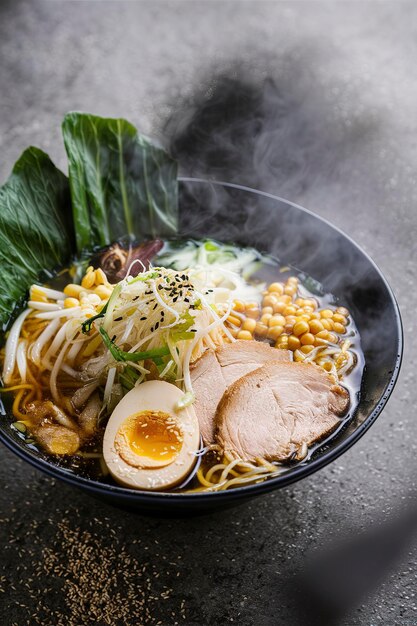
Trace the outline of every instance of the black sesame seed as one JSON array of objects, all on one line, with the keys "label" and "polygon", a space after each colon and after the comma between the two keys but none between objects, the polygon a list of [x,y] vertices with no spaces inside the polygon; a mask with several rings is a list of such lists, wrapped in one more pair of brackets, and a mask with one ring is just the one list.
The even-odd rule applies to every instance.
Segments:
[{"label": "black sesame seed", "polygon": [[157,330],[159,327],[159,322],[156,322],[155,326],[155,330]]},{"label": "black sesame seed", "polygon": [[159,303],[155,303],[154,307],[153,305],[153,310],[155,310],[157,308],[158,304]]},{"label": "black sesame seed", "polygon": [[189,298],[185,297],[184,299],[185,300],[183,301],[188,303],[189,302]]},{"label": "black sesame seed", "polygon": [[177,302],[178,298],[178,296],[177,296],[173,298],[173,301],[174,303]]},{"label": "black sesame seed", "polygon": [[120,321],[124,318],[121,316],[116,318],[115,317],[114,321]]},{"label": "black sesame seed", "polygon": [[135,296],[133,299],[133,301],[136,301],[139,297],[140,296]]},{"label": "black sesame seed", "polygon": [[147,319],[146,316],[144,316],[140,318],[140,321],[145,321]]}]

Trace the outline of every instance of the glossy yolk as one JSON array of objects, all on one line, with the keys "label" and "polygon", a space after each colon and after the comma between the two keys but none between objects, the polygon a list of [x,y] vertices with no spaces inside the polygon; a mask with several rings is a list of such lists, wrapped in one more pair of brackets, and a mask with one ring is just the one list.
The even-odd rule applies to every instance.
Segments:
[{"label": "glossy yolk", "polygon": [[[177,457],[181,449],[183,441],[182,434],[175,419],[167,413],[145,411],[128,417],[121,426],[116,437],[116,446],[120,455],[131,465],[137,465],[132,458],[132,452],[142,467],[151,466],[157,467],[169,464]],[[126,450],[127,443],[131,450]]]}]

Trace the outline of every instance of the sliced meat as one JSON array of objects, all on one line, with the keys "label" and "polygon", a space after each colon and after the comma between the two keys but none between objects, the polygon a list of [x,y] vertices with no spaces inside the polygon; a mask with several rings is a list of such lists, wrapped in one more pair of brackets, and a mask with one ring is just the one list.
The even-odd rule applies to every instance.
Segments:
[{"label": "sliced meat", "polygon": [[292,351],[277,349],[264,342],[243,340],[239,340],[233,343],[225,345],[217,350],[216,355],[222,369],[222,373],[227,387],[243,376],[269,362],[280,361],[285,361],[287,362],[292,360]]},{"label": "sliced meat", "polygon": [[191,366],[191,380],[196,398],[194,406],[198,417],[202,436],[205,444],[214,443],[215,417],[216,409],[227,388],[239,378],[270,361],[291,361],[292,353],[286,350],[278,350],[263,342],[255,341],[239,340],[230,344],[226,344],[216,351],[208,350]]},{"label": "sliced meat", "polygon": [[284,461],[294,458],[303,458],[306,447],[330,434],[340,423],[340,417],[345,414],[349,406],[349,395],[346,389],[336,384],[328,373],[314,364],[277,362],[266,364],[241,378],[231,385],[220,402],[216,414],[216,440],[230,457],[251,461],[261,458],[271,461]]}]

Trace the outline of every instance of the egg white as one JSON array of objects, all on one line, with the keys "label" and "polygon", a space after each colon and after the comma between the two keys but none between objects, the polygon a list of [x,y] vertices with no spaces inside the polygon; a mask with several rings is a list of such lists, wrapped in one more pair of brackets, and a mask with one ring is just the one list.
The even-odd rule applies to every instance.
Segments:
[{"label": "egg white", "polygon": [[[110,473],[116,481],[124,486],[136,489],[151,490],[160,490],[169,489],[181,483],[192,470],[197,460],[196,454],[200,446],[200,433],[198,420],[194,409],[192,405],[179,410],[175,410],[177,403],[183,396],[183,392],[174,385],[166,382],[157,380],[145,382],[128,392],[118,404],[111,415],[106,428],[103,441],[103,456]],[[130,465],[120,456],[115,448],[115,437],[120,427],[128,417],[142,411],[159,411],[173,416],[182,431],[183,440],[180,452],[170,464],[160,468],[137,468]]]}]

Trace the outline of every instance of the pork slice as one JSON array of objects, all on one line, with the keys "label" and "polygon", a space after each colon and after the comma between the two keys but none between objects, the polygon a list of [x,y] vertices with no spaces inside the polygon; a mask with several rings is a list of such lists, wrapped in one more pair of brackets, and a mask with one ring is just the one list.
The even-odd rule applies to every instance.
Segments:
[{"label": "pork slice", "polygon": [[217,350],[216,355],[222,369],[222,373],[227,387],[243,376],[265,364],[272,361],[292,361],[292,352],[288,350],[276,349],[265,342],[255,341],[239,340],[223,346]]},{"label": "pork slice", "polygon": [[215,418],[217,428],[216,440],[230,457],[253,461],[260,457],[269,461],[285,461],[295,458],[303,458],[306,447],[330,434],[340,423],[340,417],[345,414],[349,406],[349,393],[345,388],[334,383],[333,378],[321,368],[313,364],[289,362],[275,362],[266,364],[234,382],[225,393],[218,407]]},{"label": "pork slice", "polygon": [[196,362],[191,365],[190,371],[192,384],[195,397],[194,407],[198,418],[201,435],[205,444],[210,444],[214,442],[214,420],[216,409],[227,387],[222,373],[222,369],[214,351],[208,349]]},{"label": "pork slice", "polygon": [[215,424],[215,416],[218,405],[228,387],[238,379],[269,361],[290,360],[292,356],[292,352],[285,350],[278,350],[263,342],[239,340],[230,344],[226,344],[216,351],[208,350],[191,366],[191,381],[196,398],[194,406],[198,417],[202,436],[205,444],[210,444],[214,442]]}]

